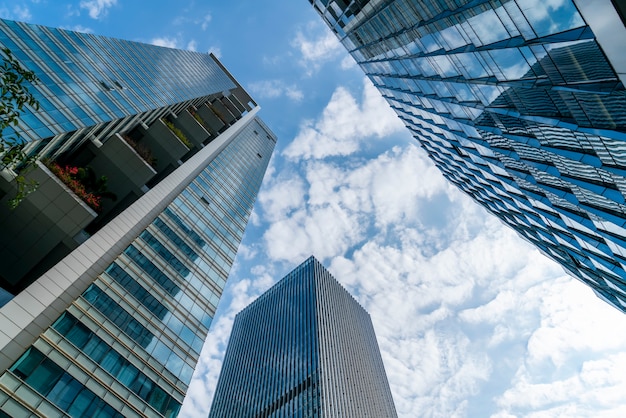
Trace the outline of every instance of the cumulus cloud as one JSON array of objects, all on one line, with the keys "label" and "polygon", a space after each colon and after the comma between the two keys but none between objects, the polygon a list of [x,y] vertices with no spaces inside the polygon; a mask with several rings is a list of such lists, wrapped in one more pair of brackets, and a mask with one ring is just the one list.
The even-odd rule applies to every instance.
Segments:
[{"label": "cumulus cloud", "polygon": [[86,9],[90,17],[94,19],[99,19],[105,17],[108,13],[109,9],[117,4],[117,0],[82,0],[79,4],[80,9]]},{"label": "cumulus cloud", "polygon": [[28,6],[23,4],[17,4],[10,7],[4,5],[0,5],[0,18],[21,21],[28,21],[33,17]]},{"label": "cumulus cloud", "polygon": [[215,55],[218,59],[221,58],[222,55],[221,48],[216,46],[212,46],[208,49],[207,53],[211,53]]},{"label": "cumulus cloud", "polygon": [[[233,302],[226,301],[211,330],[194,383],[198,383],[186,404],[182,416],[204,415],[212,398],[233,315],[310,254],[316,255],[371,315],[399,417],[477,417],[624,416],[623,397],[626,380],[621,374],[626,366],[626,337],[616,331],[626,326],[625,316],[596,298],[588,288],[564,275],[562,270],[447,182],[414,141],[365,157],[362,144],[402,128],[400,124],[379,124],[371,120],[384,119],[384,102],[378,107],[368,104],[366,84],[361,104],[343,88],[336,91],[322,115],[306,124],[282,154],[277,154],[259,197],[257,232],[263,237],[254,253],[244,249],[246,268],[237,268],[238,278],[226,288]],[[304,141],[306,129],[314,130],[308,141]]]},{"label": "cumulus cloud", "polygon": [[207,14],[201,19],[200,24],[201,28],[203,31],[207,29],[209,24],[210,23],[212,19],[212,15],[211,14]]},{"label": "cumulus cloud", "polygon": [[356,67],[357,65],[356,61],[354,59],[351,55],[347,55],[340,63],[340,67],[345,70],[351,69]]},{"label": "cumulus cloud", "polygon": [[178,41],[176,38],[168,37],[158,37],[151,39],[149,43],[153,44],[153,45],[171,48],[178,48]]},{"label": "cumulus cloud", "polygon": [[[571,287],[571,279],[556,279],[563,274],[559,268],[517,237],[514,233],[447,184],[417,146],[411,143],[384,153],[369,161],[350,156],[340,162],[326,159],[305,162],[299,176],[294,172],[273,178],[259,198],[263,216],[269,224],[264,237],[268,259],[295,265],[312,252],[325,261],[331,271],[355,296],[372,316],[395,400],[400,416],[413,417],[416,411],[425,417],[484,416],[482,393],[498,378],[513,379],[531,336],[541,323],[541,309],[550,300],[546,297],[563,293],[561,288],[552,288],[546,278]],[[447,212],[446,228],[425,219],[425,214],[432,211]],[[491,410],[499,406],[488,396]],[[493,395],[503,395],[504,387]]]},{"label": "cumulus cloud", "polygon": [[324,25],[319,24],[316,22],[309,25],[303,30],[297,32],[291,45],[298,51],[300,58],[299,63],[305,69],[307,74],[311,75],[315,72],[320,69],[323,64],[346,54],[345,50],[332,32]]},{"label": "cumulus cloud", "polygon": [[65,29],[83,33],[93,33],[93,29],[80,25],[74,25],[76,26],[66,27],[62,27]]},{"label": "cumulus cloud", "polygon": [[190,51],[196,51],[197,49],[197,41],[193,40],[192,40],[187,43],[186,49]]},{"label": "cumulus cloud", "polygon": [[281,80],[275,79],[271,80],[266,80],[254,82],[249,85],[250,91],[255,94],[255,97],[262,98],[275,98],[286,97],[293,101],[298,102],[302,100],[304,96],[302,91],[294,84],[288,84]]},{"label": "cumulus cloud", "polygon": [[500,415],[557,416],[593,417],[600,416],[622,416],[626,412],[621,394],[626,390],[626,377],[619,371],[626,369],[626,357],[624,350],[626,339],[623,333],[615,332],[615,325],[623,323],[623,314],[601,302],[589,299],[593,295],[584,285],[562,279],[544,293],[540,308],[542,316],[540,325],[531,331],[526,352],[518,365],[510,386],[496,399]]},{"label": "cumulus cloud", "polygon": [[372,227],[395,229],[396,225],[412,225],[419,222],[420,215],[429,212],[430,208],[420,203],[420,198],[427,200],[436,195],[445,194],[449,188],[440,175],[414,143],[404,147],[397,147],[369,161],[361,161],[349,164],[326,161],[312,161],[302,166],[302,174],[292,171],[287,174],[266,181],[267,185],[259,195],[259,200],[265,220],[272,222],[265,234],[269,254],[274,258],[294,262],[312,253],[322,258],[343,252],[360,242]]},{"label": "cumulus cloud", "polygon": [[198,46],[197,41],[193,39],[185,43],[180,36],[171,37],[170,36],[154,37],[148,42],[154,45],[171,48],[184,49],[191,51],[196,51]]},{"label": "cumulus cloud", "polygon": [[364,88],[360,104],[346,88],[339,87],[333,94],[322,115],[316,120],[304,121],[299,132],[292,142],[285,148],[284,155],[293,160],[301,158],[307,159],[314,158],[318,159],[330,156],[345,156],[358,151],[363,143],[374,138],[380,138],[400,131],[404,132],[404,126],[369,80],[364,79]]}]

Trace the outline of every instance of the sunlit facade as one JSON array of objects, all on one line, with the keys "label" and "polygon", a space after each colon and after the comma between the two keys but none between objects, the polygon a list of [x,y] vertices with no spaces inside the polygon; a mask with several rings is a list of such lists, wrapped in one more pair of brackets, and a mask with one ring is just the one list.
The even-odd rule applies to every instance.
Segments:
[{"label": "sunlit facade", "polygon": [[[39,100],[66,101],[50,87],[84,90],[73,97],[74,107],[28,111],[22,136],[37,145],[36,154],[67,163],[107,167],[112,189],[120,196],[109,212],[95,212],[79,235],[80,242],[71,234],[62,239],[75,241],[63,249],[63,258],[20,289],[0,309],[0,417],[58,417],[173,417],[178,414],[277,139],[256,115],[259,108],[213,56],[12,22],[2,21],[3,44],[9,46],[25,67],[36,70],[41,83],[36,89]],[[74,119],[81,111],[90,112],[83,101],[98,84],[83,80],[85,85],[74,84],[84,77],[83,68],[102,69],[119,61],[133,64],[117,80],[126,87],[94,95],[104,100],[97,106],[120,110],[122,114],[90,113],[90,120]],[[57,201],[41,200],[38,194],[47,194],[47,179],[14,211],[30,213],[42,201],[45,213],[59,209]],[[74,50],[70,56],[42,56],[37,64],[28,60],[37,48],[69,50],[80,42],[96,45],[91,50]],[[49,119],[62,116],[69,118],[66,140],[73,144],[68,149]],[[59,191],[84,211],[87,204],[55,178]],[[128,141],[159,154],[159,161],[150,163]],[[70,61],[80,68],[59,69],[56,60]],[[41,120],[50,132],[35,128],[30,119]],[[48,167],[38,162],[37,170],[50,176]],[[65,219],[77,213],[61,208]],[[126,101],[120,97],[136,97],[140,103]],[[3,240],[15,239],[4,229]],[[131,61],[123,51],[135,51]],[[103,45],[118,45],[101,50],[95,51]],[[0,274],[10,276],[4,268]]]},{"label": "sunlit facade", "polygon": [[447,1],[374,0],[336,1],[310,1],[430,156],[445,177],[592,289],[598,296],[626,312],[626,91],[624,87],[626,32],[623,21],[610,0],[561,0],[554,2],[530,0],[484,1]]},{"label": "sunlit facade", "polygon": [[296,417],[309,417],[384,418],[397,416],[371,321],[369,315],[314,257],[310,257],[236,316],[210,413],[209,418]]},{"label": "sunlit facade", "polygon": [[[39,103],[38,111],[29,106],[20,114],[18,126],[4,129],[2,136],[9,139],[15,131],[26,144],[25,152],[40,161],[23,172],[7,167],[0,167],[0,274],[0,287],[15,295],[141,196],[215,138],[256,104],[213,55],[186,51],[0,19],[0,47],[9,49],[22,66],[34,72],[39,80],[35,85],[25,84]],[[74,203],[74,199],[55,185],[59,181],[50,172],[53,165],[62,169],[90,167],[98,178],[104,176],[108,179],[107,188],[117,199],[103,199],[100,205]],[[15,211],[9,210],[7,202],[17,194],[14,176],[22,174],[39,182],[39,190],[26,198]]]}]

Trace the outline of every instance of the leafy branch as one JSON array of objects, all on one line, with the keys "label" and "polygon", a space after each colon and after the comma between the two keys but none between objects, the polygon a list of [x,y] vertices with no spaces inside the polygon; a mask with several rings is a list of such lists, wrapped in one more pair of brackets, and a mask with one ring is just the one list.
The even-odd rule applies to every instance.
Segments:
[{"label": "leafy branch", "polygon": [[28,89],[27,83],[36,83],[38,79],[33,71],[29,71],[21,65],[8,48],[2,48],[1,51],[4,56],[3,61],[0,65],[0,155],[1,169],[8,168],[14,169],[20,173],[15,177],[17,189],[16,196],[8,202],[13,210],[29,194],[37,189],[38,183],[33,180],[26,179],[25,174],[31,170],[36,157],[29,157],[24,151],[26,143],[17,132],[13,131],[13,136],[4,136],[3,131],[10,127],[16,127],[19,122],[19,115],[27,105],[36,110],[40,109],[38,101]]}]

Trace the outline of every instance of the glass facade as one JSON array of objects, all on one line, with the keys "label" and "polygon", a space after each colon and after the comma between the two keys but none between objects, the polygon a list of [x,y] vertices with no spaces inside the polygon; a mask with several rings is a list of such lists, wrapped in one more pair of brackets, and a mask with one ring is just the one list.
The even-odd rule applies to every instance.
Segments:
[{"label": "glass facade", "polygon": [[492,213],[594,290],[597,295],[622,311],[626,310],[626,91],[592,31],[572,0],[541,2],[530,0],[482,1],[438,0],[426,2],[377,0],[333,1],[310,0],[314,6],[447,178]]},{"label": "glass facade", "polygon": [[[41,82],[27,86],[40,103],[39,112],[29,108],[20,118],[20,124],[16,129],[27,140],[37,142],[30,148],[43,148],[42,142],[57,142],[55,136],[104,123],[115,121],[194,99],[201,95],[206,95],[231,89],[236,86],[209,55],[155,46],[146,44],[6,20],[0,20],[0,45],[9,48],[22,65],[36,74]],[[68,146],[62,140],[60,146]]]},{"label": "glass facade", "polygon": [[[114,141],[124,146],[106,157],[106,164],[124,170],[129,162],[116,160],[123,152],[141,164],[126,177],[119,175],[120,183],[132,183],[150,164],[120,139],[122,133],[160,152],[159,161],[172,157],[170,162],[147,170],[156,180],[142,180],[140,197],[119,196],[126,205],[110,212],[93,235],[82,231],[86,237],[67,256],[0,308],[0,416],[95,417],[175,417],[179,412],[276,142],[275,136],[256,115],[257,106],[214,56],[0,20],[0,43],[10,47],[22,64],[36,72],[41,82],[33,87],[43,107],[39,112],[28,111],[17,128],[40,158],[77,146],[72,140],[89,142],[72,156],[76,162],[89,155],[95,167],[99,150]],[[61,129],[81,131],[81,135],[57,135]],[[74,215],[67,212],[61,223]],[[177,129],[169,129],[163,118]]]},{"label": "glass facade", "polygon": [[[58,341],[49,348],[62,355],[66,361],[94,369],[88,372],[94,380],[99,373],[104,373],[113,383],[107,389],[129,404],[137,416],[158,414],[171,418],[177,415],[209,328],[275,143],[275,138],[260,121],[255,119],[246,126],[173,201],[105,270],[40,338]],[[50,392],[55,383],[51,381],[44,389],[30,382],[49,381],[41,376],[49,369],[55,369],[54,379],[64,382],[63,397],[78,396],[85,386],[69,374],[61,374],[62,368],[39,350],[38,342],[6,372],[20,379],[53,404],[73,416],[90,416],[88,412],[76,412],[78,407]],[[89,367],[77,357],[72,352],[77,352],[89,359]],[[103,404],[112,411],[112,416],[121,413],[108,404]],[[0,389],[0,409],[6,395]],[[84,396],[96,396],[89,392]]]},{"label": "glass facade", "polygon": [[[25,143],[24,152],[40,161],[25,169],[19,165],[1,168],[4,174],[0,179],[0,250],[4,255],[0,260],[0,287],[14,295],[22,291],[40,275],[58,262],[88,236],[95,232],[209,143],[257,105],[213,55],[170,48],[0,19],[0,47],[9,49],[22,66],[35,73],[40,81],[26,86],[40,104],[39,110],[28,106],[20,114],[18,125],[5,129],[2,134],[10,138],[14,132]],[[81,169],[90,170],[99,179],[104,177],[109,199],[100,197],[89,182],[81,182],[83,192],[71,187],[59,171]],[[19,188],[16,179],[19,173],[35,181],[40,187],[20,203],[21,211],[9,211],[10,198],[17,195]],[[77,211],[73,191],[88,207],[71,222],[63,218],[63,212]],[[52,175],[54,171],[67,187],[65,192],[49,189],[48,181]],[[220,259],[224,266],[230,262]]]},{"label": "glass facade", "polygon": [[286,417],[396,417],[396,413],[370,318],[367,313],[315,258],[311,257],[247,307],[236,316],[210,413],[209,418]]}]

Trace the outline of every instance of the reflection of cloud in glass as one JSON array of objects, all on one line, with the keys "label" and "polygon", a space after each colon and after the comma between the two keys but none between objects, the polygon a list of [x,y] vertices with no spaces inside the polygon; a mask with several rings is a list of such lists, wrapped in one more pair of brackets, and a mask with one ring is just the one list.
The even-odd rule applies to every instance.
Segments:
[{"label": "reflection of cloud in glass", "polygon": [[583,26],[584,22],[578,12],[576,8],[571,0],[517,0],[517,3],[538,36],[544,36]]},{"label": "reflection of cloud in glass", "polygon": [[466,78],[471,79],[477,78],[486,77],[488,74],[481,62],[479,61],[476,53],[466,53],[454,55],[459,60],[463,74]]},{"label": "reflection of cloud in glass", "polygon": [[466,40],[461,34],[461,33],[456,25],[447,28],[439,32],[438,34],[446,45],[448,50],[456,49],[467,44]]},{"label": "reflection of cloud in glass", "polygon": [[471,18],[468,21],[475,33],[481,41],[481,44],[476,46],[486,45],[505,39],[509,38],[509,34],[494,10],[489,10]]},{"label": "reflection of cloud in glass", "polygon": [[496,99],[501,95],[506,88],[492,85],[487,85],[475,84],[470,86],[474,92],[475,92],[476,96],[480,98],[484,106],[488,106]]},{"label": "reflection of cloud in glass", "polygon": [[475,101],[476,98],[471,91],[467,85],[463,83],[453,83],[453,87],[455,91],[457,100],[460,102],[464,102]]},{"label": "reflection of cloud in glass", "polygon": [[516,80],[522,78],[527,75],[530,67],[519,50],[516,48],[514,49],[507,49],[493,50],[489,52],[491,56],[497,64],[502,73],[501,75],[495,74],[501,80]]},{"label": "reflection of cloud in glass", "polygon": [[419,40],[423,46],[424,50],[427,52],[432,52],[437,50],[441,47],[438,43],[435,38],[432,34],[428,34],[426,35],[421,37]]},{"label": "reflection of cloud in glass", "polygon": [[439,69],[439,75],[442,77],[453,77],[461,75],[461,74],[458,70],[454,65],[448,56],[445,55],[433,56],[432,59],[434,62],[434,66]]}]

